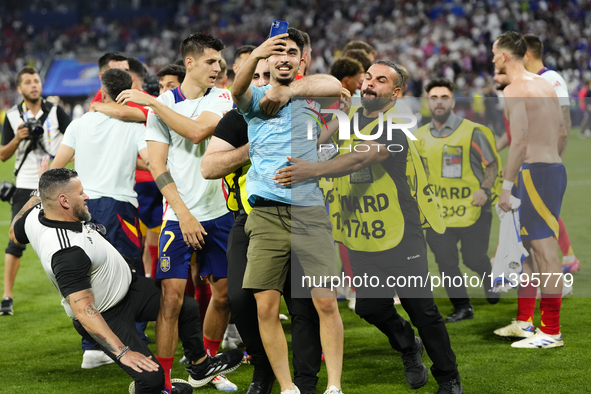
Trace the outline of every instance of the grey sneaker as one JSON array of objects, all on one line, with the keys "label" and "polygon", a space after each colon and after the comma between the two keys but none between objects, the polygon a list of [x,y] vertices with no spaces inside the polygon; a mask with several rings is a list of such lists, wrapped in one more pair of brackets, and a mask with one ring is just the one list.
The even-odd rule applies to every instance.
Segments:
[{"label": "grey sneaker", "polygon": [[13,315],[13,299],[9,297],[5,297],[1,302],[0,311],[0,315]]}]

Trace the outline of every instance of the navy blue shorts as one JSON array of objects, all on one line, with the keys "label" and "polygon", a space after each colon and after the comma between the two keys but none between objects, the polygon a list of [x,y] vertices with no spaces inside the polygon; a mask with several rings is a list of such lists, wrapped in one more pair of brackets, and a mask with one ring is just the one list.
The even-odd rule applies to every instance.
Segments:
[{"label": "navy blue shorts", "polygon": [[144,276],[144,269],[142,261],[141,236],[138,214],[138,210],[131,203],[119,201],[108,197],[104,197],[97,199],[91,199],[87,201],[87,206],[92,216],[91,222],[102,224],[107,229],[106,238],[127,260],[132,262],[135,269],[138,275]]},{"label": "navy blue shorts", "polygon": [[209,275],[218,278],[227,278],[227,268],[228,264],[226,256],[228,237],[234,221],[233,213],[228,213],[222,217],[208,221],[200,222],[207,234],[204,238],[205,244],[201,250],[195,250],[185,244],[178,221],[164,221],[161,230],[159,238],[159,262],[156,274],[156,279],[167,279],[174,278],[183,279],[187,278],[192,257],[195,253],[200,275],[203,279]]},{"label": "navy blue shorts", "polygon": [[151,181],[152,182],[146,182],[136,183],[135,190],[138,195],[137,197],[139,205],[139,219],[146,225],[149,230],[161,226],[163,213],[163,197],[155,182]]},{"label": "navy blue shorts", "polygon": [[553,236],[558,239],[559,229],[558,220],[560,213],[562,201],[567,183],[566,169],[562,163],[524,163],[519,174],[517,195],[521,200],[519,211],[521,227],[521,239],[543,239]]}]

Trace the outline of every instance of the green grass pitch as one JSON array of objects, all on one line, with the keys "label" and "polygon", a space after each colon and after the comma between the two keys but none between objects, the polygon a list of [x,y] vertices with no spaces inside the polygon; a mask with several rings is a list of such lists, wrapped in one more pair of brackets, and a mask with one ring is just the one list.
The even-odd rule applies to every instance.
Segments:
[{"label": "green grass pitch", "polygon": [[[591,344],[589,339],[591,323],[591,301],[588,296],[591,276],[591,217],[587,196],[591,195],[591,139],[579,140],[573,129],[565,160],[569,182],[561,214],[567,226],[575,252],[582,263],[582,270],[574,276],[574,295],[564,300],[561,321],[565,344],[564,348],[540,350],[512,349],[509,342],[492,334],[494,329],[507,324],[516,316],[516,298],[503,298],[499,304],[491,306],[482,298],[473,299],[476,319],[447,325],[466,393],[570,394],[591,392],[589,383]],[[29,246],[23,257],[14,290],[14,316],[0,316],[0,393],[76,393],[126,393],[131,379],[114,364],[86,371],[80,368],[82,356],[80,338],[60,304],[59,296],[47,278],[35,254]],[[406,385],[400,356],[391,349],[385,336],[347,309],[346,303],[340,303],[345,329],[345,345],[343,375],[343,390],[347,394],[435,393],[438,386],[431,375],[426,387],[413,391]],[[245,365],[228,377],[239,386],[239,393],[246,392],[252,376],[253,366]],[[0,202],[0,244],[6,245],[10,216],[10,206]],[[442,290],[436,290],[436,301],[444,317],[451,312],[451,305]],[[498,221],[495,214],[489,251],[492,256],[498,237]],[[0,177],[9,180],[14,164],[10,161],[0,165]],[[187,374],[182,366],[175,361],[173,377],[187,379]],[[323,393],[326,382],[326,372],[322,369],[317,392]],[[155,352],[153,323],[147,326],[152,348]],[[217,392],[212,386],[197,390],[205,394]],[[438,271],[431,254],[430,267],[432,274]],[[290,340],[290,321],[283,324]],[[431,363],[426,353],[422,360],[429,368]],[[177,361],[182,356],[180,346],[175,357]],[[273,393],[280,393],[276,383]],[[539,311],[535,323],[539,326]],[[401,307],[398,311],[407,318]]]}]

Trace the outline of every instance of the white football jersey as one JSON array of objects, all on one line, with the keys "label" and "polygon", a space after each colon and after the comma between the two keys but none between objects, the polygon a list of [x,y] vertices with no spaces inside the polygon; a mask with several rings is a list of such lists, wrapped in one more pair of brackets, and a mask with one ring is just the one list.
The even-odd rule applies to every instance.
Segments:
[{"label": "white football jersey", "polygon": [[539,75],[551,83],[554,88],[561,106],[570,106],[569,93],[568,95],[567,85],[563,78],[555,71],[544,68],[537,74]]},{"label": "white football jersey", "polygon": [[[195,144],[174,131],[151,110],[148,115],[147,121],[146,140],[165,143],[169,145],[168,166],[182,200],[194,217],[200,221],[206,221],[218,218],[228,213],[222,189],[222,182],[218,180],[205,180],[201,174],[200,165],[210,139]],[[224,112],[232,109],[231,93],[227,89],[210,88],[204,96],[194,100],[186,100],[179,87],[159,96],[158,100],[178,113],[194,120],[204,111],[212,112],[222,117]],[[178,221],[178,217],[171,207],[165,203],[163,219]]]}]

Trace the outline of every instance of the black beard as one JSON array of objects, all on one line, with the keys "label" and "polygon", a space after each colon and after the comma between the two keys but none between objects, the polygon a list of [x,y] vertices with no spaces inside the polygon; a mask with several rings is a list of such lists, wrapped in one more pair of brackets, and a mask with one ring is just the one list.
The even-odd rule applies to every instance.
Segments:
[{"label": "black beard", "polygon": [[363,97],[362,95],[361,102],[364,108],[369,112],[374,112],[384,108],[389,105],[393,101],[391,97]]},{"label": "black beard", "polygon": [[32,98],[25,96],[23,96],[25,100],[30,102],[31,103],[35,104],[39,102],[41,100],[41,96],[37,97],[39,98],[33,99]]},{"label": "black beard", "polygon": [[288,85],[295,80],[295,77],[291,78],[292,77],[280,78],[282,77],[278,77],[276,78],[275,78],[278,83],[282,85]]},{"label": "black beard", "polygon": [[450,108],[449,110],[445,112],[441,115],[437,115],[433,114],[433,119],[437,121],[437,122],[444,123],[446,122],[452,111]]}]

